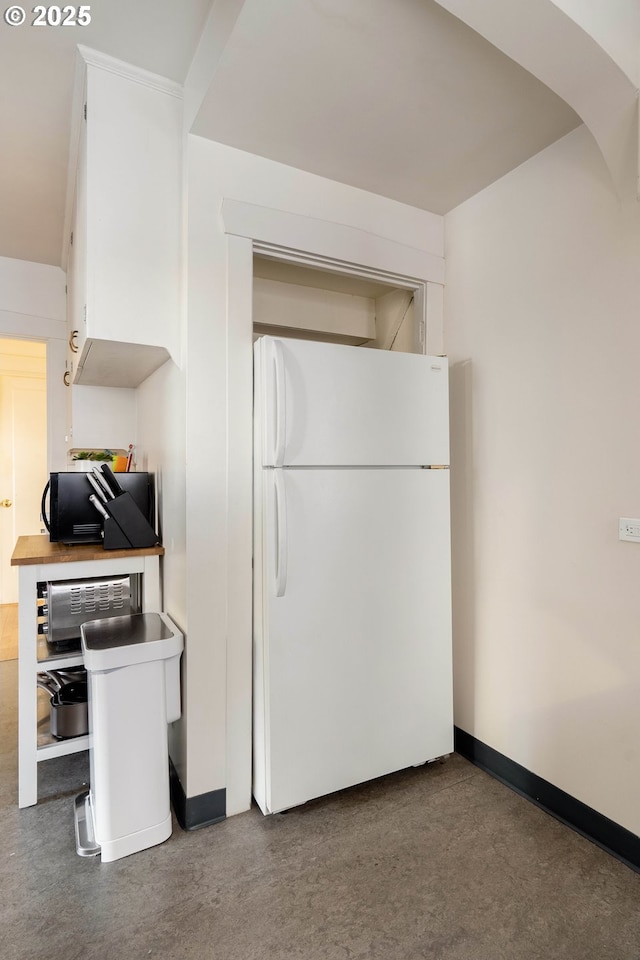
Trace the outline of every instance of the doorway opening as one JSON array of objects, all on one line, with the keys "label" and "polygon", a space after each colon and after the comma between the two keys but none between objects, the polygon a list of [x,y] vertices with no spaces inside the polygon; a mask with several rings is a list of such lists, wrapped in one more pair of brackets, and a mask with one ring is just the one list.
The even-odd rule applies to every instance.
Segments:
[{"label": "doorway opening", "polygon": [[18,537],[43,533],[40,511],[42,493],[47,479],[47,405],[46,344],[37,341],[0,338],[0,486],[0,660],[17,659],[17,625],[18,581],[16,569],[11,567],[10,559]]}]

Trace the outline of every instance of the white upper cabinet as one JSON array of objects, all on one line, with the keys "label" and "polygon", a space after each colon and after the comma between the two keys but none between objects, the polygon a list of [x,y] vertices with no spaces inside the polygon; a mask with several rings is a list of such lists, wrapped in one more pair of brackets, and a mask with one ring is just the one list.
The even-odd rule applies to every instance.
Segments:
[{"label": "white upper cabinet", "polygon": [[76,120],[77,158],[71,225],[73,236],[70,295],[70,332],[79,351],[73,357],[73,383],[134,388],[170,357],[179,361],[182,113],[181,88],[174,83],[81,47],[84,97],[78,96],[80,115]]}]

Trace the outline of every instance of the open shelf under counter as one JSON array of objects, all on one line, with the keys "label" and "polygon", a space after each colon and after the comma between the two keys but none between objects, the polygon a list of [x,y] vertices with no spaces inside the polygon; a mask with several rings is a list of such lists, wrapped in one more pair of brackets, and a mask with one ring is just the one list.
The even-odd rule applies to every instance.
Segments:
[{"label": "open shelf under counter", "polygon": [[80,640],[74,649],[56,651],[52,649],[44,637],[40,635],[37,639],[37,670],[69,669],[69,668],[83,665],[83,658],[80,646]]},{"label": "open shelf under counter", "polygon": [[47,724],[47,729],[42,731],[38,731],[36,760],[39,762],[57,757],[66,756],[89,749],[89,735],[85,735],[59,740],[50,735]]},{"label": "open shelf under counter", "polygon": [[65,756],[86,750],[89,746],[89,738],[88,734],[62,739],[55,738],[50,731],[50,719],[49,696],[45,690],[37,689],[37,741],[36,758],[38,762],[57,757]]}]

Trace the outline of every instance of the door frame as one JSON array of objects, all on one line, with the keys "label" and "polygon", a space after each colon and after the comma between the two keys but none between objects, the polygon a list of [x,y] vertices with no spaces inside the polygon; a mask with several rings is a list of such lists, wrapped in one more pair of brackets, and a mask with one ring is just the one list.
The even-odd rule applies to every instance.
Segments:
[{"label": "door frame", "polygon": [[[36,411],[40,432],[40,440],[45,439],[44,457],[41,450],[34,454],[44,469],[42,484],[46,478],[47,456],[46,389],[46,345],[34,340],[0,337],[0,407],[7,401],[7,408],[0,410],[0,417],[3,442],[11,450],[3,470],[3,484],[2,495],[11,497],[13,501],[10,511],[3,521],[0,579],[0,600],[2,604],[18,604],[18,572],[9,566],[9,559],[15,545],[16,530],[22,529],[18,519],[22,497],[16,497],[17,481],[30,487],[29,503],[34,509],[36,517],[40,511],[40,498],[43,487],[34,487],[34,482],[21,471],[19,478],[16,472],[20,462],[16,455],[16,421],[10,418],[9,410],[13,407],[13,417],[20,417],[24,407],[25,396],[35,390],[38,395]],[[24,363],[29,344],[37,344],[45,347],[44,355],[41,351]],[[19,345],[19,351],[5,352],[4,345],[8,342]],[[35,451],[40,442],[29,437],[27,441],[30,450]],[[34,519],[31,529],[24,531],[32,534],[36,532]],[[35,360],[39,369],[32,368]]]},{"label": "door frame", "polygon": [[226,815],[247,810],[251,804],[252,736],[252,571],[253,335],[252,289],[254,253],[335,273],[344,273],[414,290],[417,325],[423,332],[423,352],[440,356],[443,352],[443,314],[444,258],[361,229],[224,198],[220,212],[223,232],[226,238],[227,270],[226,324],[227,342],[227,437],[226,561],[227,583],[226,640]]},{"label": "door frame", "polygon": [[66,470],[66,438],[68,400],[65,379],[67,356],[67,345],[66,322],[49,318],[0,310],[0,339],[6,339],[42,342],[46,347],[47,464],[47,472]]},{"label": "door frame", "polygon": [[44,342],[46,346],[47,443],[47,462],[49,472],[66,470],[66,446],[67,398],[64,377],[66,371],[67,351],[66,322],[0,310],[0,338]]}]

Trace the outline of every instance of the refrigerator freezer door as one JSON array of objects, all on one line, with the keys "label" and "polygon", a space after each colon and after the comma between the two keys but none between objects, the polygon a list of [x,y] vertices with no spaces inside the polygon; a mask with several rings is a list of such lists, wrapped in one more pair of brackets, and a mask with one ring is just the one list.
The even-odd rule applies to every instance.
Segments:
[{"label": "refrigerator freezer door", "polygon": [[446,358],[432,357],[313,342],[265,337],[256,342],[256,384],[264,413],[261,430],[262,464],[269,466],[447,465],[449,461],[448,401],[448,366]]},{"label": "refrigerator freezer door", "polygon": [[[409,469],[308,470],[264,470],[260,584],[256,606],[255,663],[255,796],[264,813],[286,809],[313,798],[452,752],[451,622],[448,471]],[[286,543],[282,537],[282,520],[286,523]]]}]

